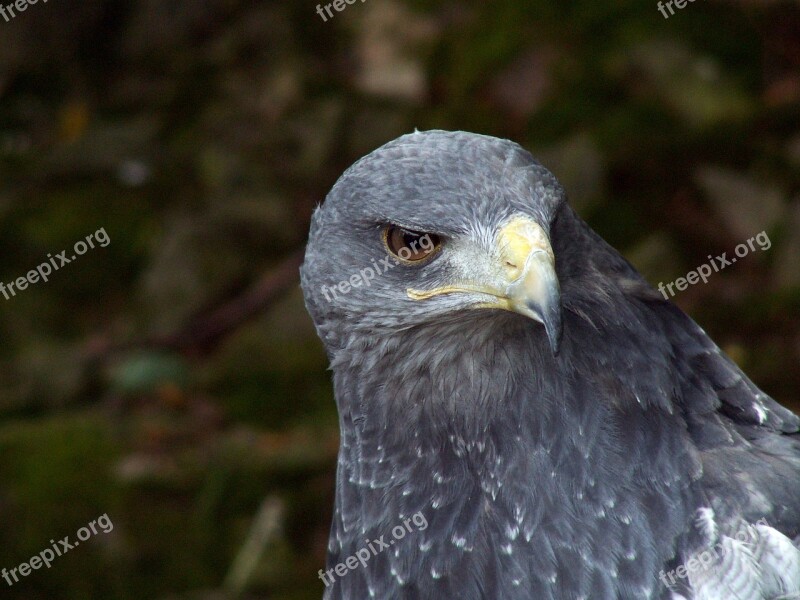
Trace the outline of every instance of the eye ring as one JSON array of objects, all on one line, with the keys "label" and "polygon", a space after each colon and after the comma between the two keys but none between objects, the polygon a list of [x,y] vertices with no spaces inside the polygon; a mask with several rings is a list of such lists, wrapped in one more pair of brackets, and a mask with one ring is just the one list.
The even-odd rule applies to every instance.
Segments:
[{"label": "eye ring", "polygon": [[384,245],[390,254],[398,261],[407,265],[419,265],[425,263],[441,249],[442,245],[441,236],[436,234],[414,231],[395,225],[388,225],[383,229],[382,236]]}]

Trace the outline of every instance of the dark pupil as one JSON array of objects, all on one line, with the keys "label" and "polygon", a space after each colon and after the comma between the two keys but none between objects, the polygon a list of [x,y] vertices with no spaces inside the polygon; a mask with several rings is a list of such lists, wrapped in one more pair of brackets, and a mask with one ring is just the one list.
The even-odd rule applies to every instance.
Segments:
[{"label": "dark pupil", "polygon": [[[410,232],[405,231],[402,233],[403,237],[403,243],[405,247],[411,249],[411,245],[415,242],[417,242],[421,239],[421,235]],[[418,248],[419,244],[418,242],[416,247],[414,248]]]}]

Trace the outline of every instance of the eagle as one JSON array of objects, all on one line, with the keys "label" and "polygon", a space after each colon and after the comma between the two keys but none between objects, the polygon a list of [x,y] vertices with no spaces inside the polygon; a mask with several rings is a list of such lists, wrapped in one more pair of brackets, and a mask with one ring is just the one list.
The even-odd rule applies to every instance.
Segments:
[{"label": "eagle", "polygon": [[330,361],[341,434],[327,564],[319,573],[326,599],[591,600],[786,600],[800,597],[800,418],[761,391],[691,318],[663,296],[573,211],[556,177],[515,142],[465,132],[415,131],[379,147],[346,170],[314,213],[300,278],[305,302]]}]

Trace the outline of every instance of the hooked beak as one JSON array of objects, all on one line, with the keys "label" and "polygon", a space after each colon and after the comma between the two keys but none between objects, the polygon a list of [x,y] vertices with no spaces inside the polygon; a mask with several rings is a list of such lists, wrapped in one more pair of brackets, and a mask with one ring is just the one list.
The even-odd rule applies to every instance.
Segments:
[{"label": "hooked beak", "polygon": [[463,293],[487,295],[492,299],[475,303],[475,308],[498,308],[515,312],[535,320],[543,324],[553,354],[558,355],[562,334],[562,320],[559,282],[556,275],[554,254],[547,235],[540,225],[526,216],[516,216],[500,228],[497,237],[497,250],[485,258],[492,262],[482,270],[486,275],[478,280],[474,278],[431,290],[407,290],[408,296],[416,301],[447,293]]}]

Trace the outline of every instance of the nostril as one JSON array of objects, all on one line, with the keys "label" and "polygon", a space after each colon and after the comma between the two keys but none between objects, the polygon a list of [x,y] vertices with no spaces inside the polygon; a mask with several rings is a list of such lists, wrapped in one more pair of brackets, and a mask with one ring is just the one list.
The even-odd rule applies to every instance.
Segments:
[{"label": "nostril", "polygon": [[507,266],[514,269],[518,268],[517,265],[510,261],[507,261],[505,262],[506,266]]}]

